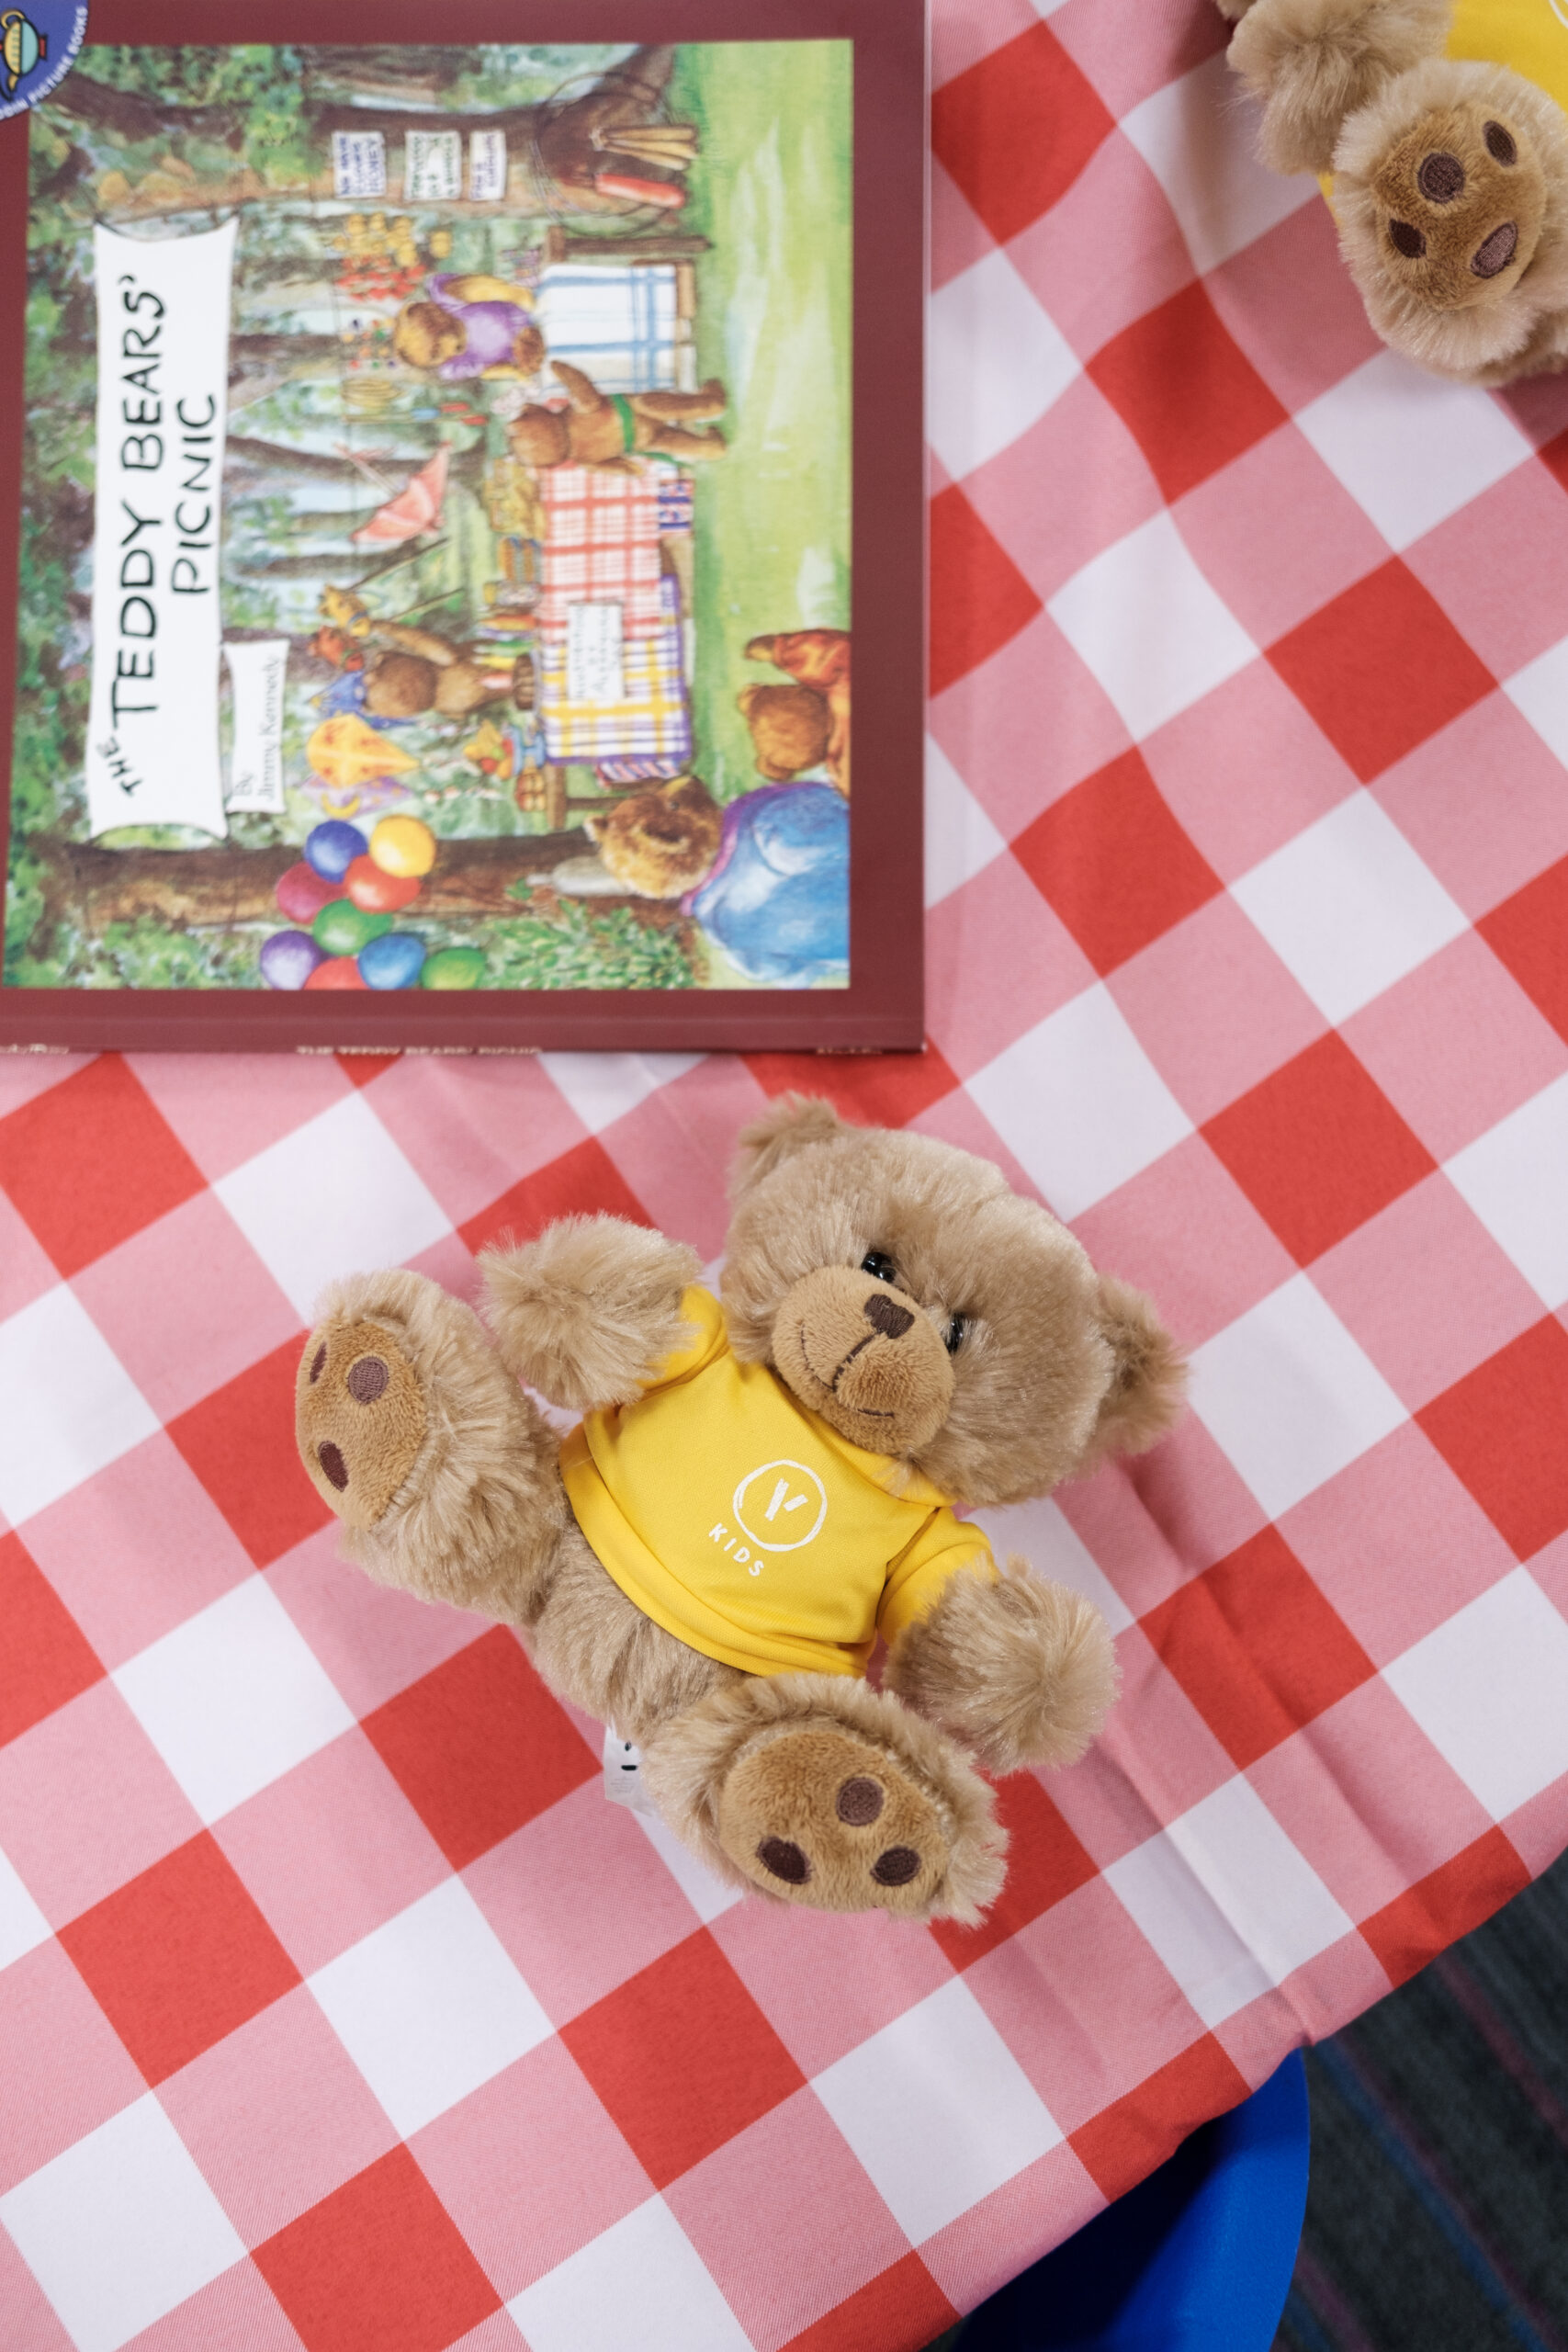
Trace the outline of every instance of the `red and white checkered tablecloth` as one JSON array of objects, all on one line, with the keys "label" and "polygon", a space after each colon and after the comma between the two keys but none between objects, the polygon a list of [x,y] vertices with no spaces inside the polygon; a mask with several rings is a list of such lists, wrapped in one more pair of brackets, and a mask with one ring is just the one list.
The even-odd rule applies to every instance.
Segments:
[{"label": "red and white checkered tablecloth", "polygon": [[[924,1058],[13,1059],[0,1069],[0,2339],[17,2352],[908,2352],[1142,2175],[1190,2128],[1378,1996],[1542,1869],[1568,1838],[1568,382],[1495,397],[1418,379],[1368,334],[1314,188],[1258,172],[1206,0],[948,0],[937,19],[930,1051]],[[1103,1743],[1071,1774],[1004,1782],[1012,1877],[979,1933],[777,1912],[717,1888],[652,1826],[603,1801],[596,1732],[543,1693],[512,1634],[380,1591],[346,1568],[290,1449],[291,1368],[317,1287],[335,1271],[401,1259],[467,1292],[486,1237],[588,1205],[648,1217],[716,1254],[733,1133],[770,1092],[804,1079],[863,1117],[905,1122],[993,1156],[1069,1219],[1102,1262],[1149,1287],[1196,1353],[1195,1410],[1157,1454],[990,1523],[1101,1601],[1118,1632],[1125,1693]]]}]

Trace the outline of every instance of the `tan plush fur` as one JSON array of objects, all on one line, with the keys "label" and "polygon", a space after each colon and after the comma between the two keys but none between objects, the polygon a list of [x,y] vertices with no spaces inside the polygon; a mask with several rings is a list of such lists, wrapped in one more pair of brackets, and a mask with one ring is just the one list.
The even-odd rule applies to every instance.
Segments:
[{"label": "tan plush fur", "polygon": [[[589,1549],[566,1500],[554,1434],[517,1382],[579,1409],[631,1404],[662,1361],[691,1339],[681,1295],[698,1272],[694,1252],[657,1234],[604,1216],[570,1218],[482,1261],[491,1339],[473,1312],[408,1272],[354,1277],[329,1293],[302,1358],[297,1403],[300,1451],[318,1489],[345,1521],[345,1549],[376,1577],[423,1596],[484,1611],[516,1626],[547,1682],[645,1747],[649,1785],[674,1829],[729,1879],[783,1903],[914,1918],[976,1918],[1000,1887],[1004,1842],[980,1771],[1070,1762],[1091,1738],[1114,1694],[1114,1661],[1104,1624],[1089,1602],[1011,1559],[1000,1573],[959,1572],[895,1642],[880,1693],[845,1674],[750,1676],[694,1650],[638,1610]],[[1152,1442],[1179,1408],[1181,1360],[1142,1295],[1095,1271],[1077,1240],[1042,1208],[1012,1194],[997,1168],[929,1138],[847,1126],[825,1103],[786,1097],[743,1134],[723,1288],[731,1346],[853,1443],[893,1459],[886,1482],[908,1492],[917,1473],[966,1503],[1019,1500],[1100,1459]]]},{"label": "tan plush fur", "polygon": [[1502,66],[1444,57],[1450,0],[1252,0],[1243,12],[1232,0],[1217,0],[1224,15],[1239,17],[1229,62],[1264,107],[1258,143],[1265,160],[1279,171],[1331,170],[1342,251],[1375,329],[1388,345],[1419,365],[1456,379],[1491,386],[1562,366],[1568,356],[1568,120],[1548,94]]}]

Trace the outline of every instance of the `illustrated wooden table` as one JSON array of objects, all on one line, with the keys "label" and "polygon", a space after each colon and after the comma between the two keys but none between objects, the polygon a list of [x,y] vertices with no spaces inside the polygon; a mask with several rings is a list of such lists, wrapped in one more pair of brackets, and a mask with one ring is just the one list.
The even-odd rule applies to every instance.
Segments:
[{"label": "illustrated wooden table", "polygon": [[[10,1059],[0,1083],[0,2338],[21,2352],[439,2352],[912,2351],[1268,2075],[1292,2045],[1336,2029],[1518,1889],[1568,1842],[1568,386],[1495,396],[1429,383],[1382,353],[1363,323],[1314,187],[1257,170],[1204,0],[946,0],[937,17],[929,1053],[910,1059]],[[717,1254],[733,1134],[772,1092],[795,1083],[989,1154],[1071,1221],[1101,1262],[1148,1286],[1195,1353],[1194,1410],[1160,1453],[989,1524],[1100,1600],[1117,1630],[1124,1693],[1103,1743],[1071,1774],[1003,1784],[1014,1854],[1007,1895],[979,1933],[781,1914],[721,1890],[650,1824],[604,1802],[597,1733],[542,1692],[511,1634],[379,1591],[346,1567],[289,1448],[291,1373],[316,1289],[341,1269],[403,1260],[467,1292],[483,1240],[585,1206],[645,1216]]]}]

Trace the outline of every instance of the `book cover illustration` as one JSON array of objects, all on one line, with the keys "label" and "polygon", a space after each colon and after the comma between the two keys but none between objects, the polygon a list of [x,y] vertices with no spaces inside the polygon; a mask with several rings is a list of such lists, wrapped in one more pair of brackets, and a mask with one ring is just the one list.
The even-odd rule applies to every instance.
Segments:
[{"label": "book cover illustration", "polygon": [[802,40],[626,46],[92,48],[31,120],[23,479],[5,981],[14,989],[840,989],[849,984],[852,43]]}]

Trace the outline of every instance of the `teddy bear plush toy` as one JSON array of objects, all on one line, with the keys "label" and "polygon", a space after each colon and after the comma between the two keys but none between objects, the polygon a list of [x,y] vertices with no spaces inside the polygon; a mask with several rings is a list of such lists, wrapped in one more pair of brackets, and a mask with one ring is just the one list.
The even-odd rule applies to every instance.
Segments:
[{"label": "teddy bear plush toy", "polygon": [[[297,1428],[305,1469],[344,1526],[347,1555],[380,1581],[509,1622],[554,1690],[642,1747],[646,1782],[666,1822],[721,1875],[790,1905],[974,1921],[1001,1887],[1005,1841],[986,1773],[1071,1761],[1092,1737],[1114,1692],[1113,1654],[1102,1619],[1086,1600],[1010,1558],[1002,1566],[953,1505],[1012,1503],[1161,1435],[1179,1407],[1180,1358],[1141,1295],[1095,1271],[1077,1239],[987,1163],[931,1138],[845,1125],[825,1102],[788,1097],[743,1134],[719,1300],[699,1285],[694,1253],[659,1234],[607,1216],[569,1218],[484,1261],[485,1317],[406,1271],[355,1275],[329,1292],[298,1372]],[[520,1384],[586,1417],[562,1442]],[[880,1690],[865,1679],[877,1634],[887,1642]]]},{"label": "teddy bear plush toy", "polygon": [[1568,362],[1568,15],[1548,0],[1225,0],[1221,12],[1237,20],[1229,63],[1264,105],[1260,152],[1275,170],[1325,175],[1344,254],[1375,329],[1392,347],[1426,368],[1466,382],[1495,386]]}]

